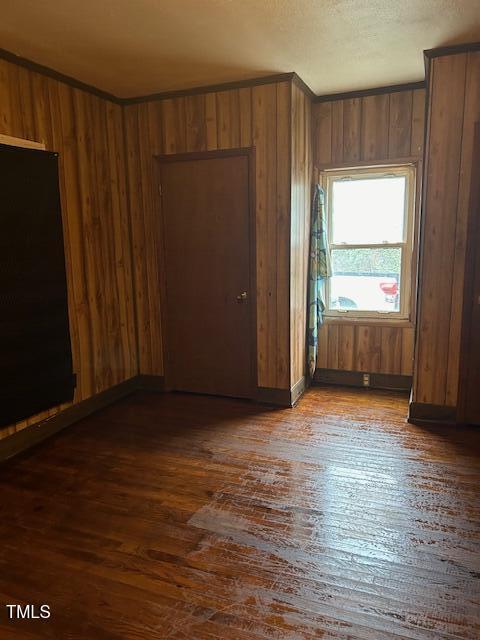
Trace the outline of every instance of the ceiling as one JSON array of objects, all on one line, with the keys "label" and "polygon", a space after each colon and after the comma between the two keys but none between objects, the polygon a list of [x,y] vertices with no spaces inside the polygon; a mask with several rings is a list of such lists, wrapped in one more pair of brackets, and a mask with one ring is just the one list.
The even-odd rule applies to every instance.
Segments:
[{"label": "ceiling", "polygon": [[480,40],[480,0],[18,0],[1,0],[0,47],[121,97],[129,97],[251,78],[278,73],[295,71],[317,94],[326,94],[421,80],[424,76],[422,50],[445,45]]}]

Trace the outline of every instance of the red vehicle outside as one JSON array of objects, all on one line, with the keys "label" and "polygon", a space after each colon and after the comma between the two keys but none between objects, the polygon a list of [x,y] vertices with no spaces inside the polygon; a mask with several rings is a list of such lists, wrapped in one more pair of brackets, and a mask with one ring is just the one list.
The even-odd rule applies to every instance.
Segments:
[{"label": "red vehicle outside", "polygon": [[398,281],[386,281],[379,283],[380,288],[385,295],[385,300],[388,302],[397,303],[399,295],[398,286]]}]

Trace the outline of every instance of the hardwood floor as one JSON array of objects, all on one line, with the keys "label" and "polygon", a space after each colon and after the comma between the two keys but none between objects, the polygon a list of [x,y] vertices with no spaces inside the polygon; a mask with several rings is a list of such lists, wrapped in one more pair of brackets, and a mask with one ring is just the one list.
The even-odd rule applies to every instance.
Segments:
[{"label": "hardwood floor", "polygon": [[[177,639],[201,640],[396,639],[480,638],[480,430],[423,428],[406,424],[407,401],[404,395],[315,387],[291,410],[274,410],[239,401],[189,395],[138,394],[78,424],[0,469],[2,497],[0,519],[0,638],[8,640],[46,638],[58,640]],[[49,620],[8,620],[5,603],[51,605]]]}]

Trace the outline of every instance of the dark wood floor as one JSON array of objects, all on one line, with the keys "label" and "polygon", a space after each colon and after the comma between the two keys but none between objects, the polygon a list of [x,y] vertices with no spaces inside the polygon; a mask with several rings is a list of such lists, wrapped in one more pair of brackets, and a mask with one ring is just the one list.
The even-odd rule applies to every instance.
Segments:
[{"label": "dark wood floor", "polygon": [[[173,639],[286,640],[308,638],[339,639],[425,639],[480,638],[480,431],[413,427],[405,422],[407,398],[384,393],[317,388],[309,391],[294,410],[270,410],[239,401],[184,395],[136,395],[85,421],[1,468],[0,635],[1,640],[48,638],[59,640]],[[51,620],[8,622],[4,603],[50,604]]]}]

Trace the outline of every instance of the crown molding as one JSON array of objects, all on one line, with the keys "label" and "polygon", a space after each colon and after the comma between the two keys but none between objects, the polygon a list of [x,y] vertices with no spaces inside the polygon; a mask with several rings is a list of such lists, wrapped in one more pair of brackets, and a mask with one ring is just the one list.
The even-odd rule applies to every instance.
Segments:
[{"label": "crown molding", "polygon": [[429,60],[433,58],[444,56],[453,55],[476,51],[480,51],[480,42],[474,42],[470,43],[466,43],[455,45],[451,45],[445,46],[424,50],[424,57]]},{"label": "crown molding", "polygon": [[[423,81],[359,90],[318,96],[311,89],[300,77],[296,72],[280,73],[237,81],[202,86],[165,92],[159,92],[135,97],[125,98],[120,97],[50,68],[27,59],[4,49],[0,49],[0,58],[94,95],[101,98],[123,106],[136,104],[158,100],[170,99],[194,95],[224,91],[282,82],[292,82],[300,89],[315,103],[349,99],[424,88],[427,84]],[[424,52],[426,58],[480,49],[480,43],[473,43],[469,45],[461,45],[429,50]]]},{"label": "crown molding", "polygon": [[0,58],[17,65],[64,83],[73,87],[90,93],[106,100],[117,103],[121,103],[121,99],[110,93],[102,90],[92,85],[85,83],[67,75],[61,73],[51,68],[34,62],[26,58],[24,58],[4,49],[0,49]]},{"label": "crown molding", "polygon": [[243,88],[269,84],[287,81],[294,81],[296,74],[292,71],[287,73],[280,73],[243,80],[196,87],[165,92],[160,92],[136,97],[119,99],[122,104],[127,105],[182,97],[201,94],[225,91]]},{"label": "crown molding", "polygon": [[314,103],[330,102],[334,101],[351,99],[398,92],[422,89],[426,86],[425,80],[413,82],[380,87],[347,92],[323,95],[313,98]]}]

